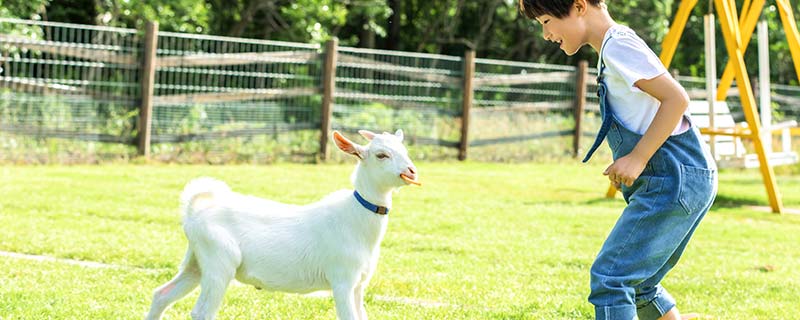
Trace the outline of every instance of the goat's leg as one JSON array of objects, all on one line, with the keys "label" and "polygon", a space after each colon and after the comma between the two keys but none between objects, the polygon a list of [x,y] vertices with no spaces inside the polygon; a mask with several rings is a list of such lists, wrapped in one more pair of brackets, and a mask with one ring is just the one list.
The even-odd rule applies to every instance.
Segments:
[{"label": "goat's leg", "polygon": [[367,281],[362,281],[355,287],[354,292],[354,299],[358,315],[357,319],[362,320],[368,320],[365,308],[364,297],[364,291],[367,285]]},{"label": "goat's leg", "polygon": [[230,282],[233,278],[233,274],[219,274],[215,275],[204,273],[201,279],[201,293],[191,313],[192,319],[197,320],[199,319],[206,320],[214,319],[223,301],[224,295]]},{"label": "goat's leg", "polygon": [[218,310],[222,304],[225,292],[229,284],[235,277],[236,270],[241,262],[241,253],[233,240],[222,233],[211,234],[200,247],[193,248],[202,274],[200,279],[201,293],[192,311],[192,319],[214,319]]},{"label": "goat's leg", "polygon": [[332,288],[337,316],[338,320],[358,320],[358,312],[354,295],[355,281],[349,281],[347,282],[337,283],[332,286]]},{"label": "goat's leg", "polygon": [[185,258],[181,266],[179,273],[171,280],[155,290],[150,310],[146,317],[149,320],[155,320],[160,319],[164,311],[177,300],[181,299],[197,287],[200,282],[201,275],[196,262],[193,257],[191,250],[188,250]]}]

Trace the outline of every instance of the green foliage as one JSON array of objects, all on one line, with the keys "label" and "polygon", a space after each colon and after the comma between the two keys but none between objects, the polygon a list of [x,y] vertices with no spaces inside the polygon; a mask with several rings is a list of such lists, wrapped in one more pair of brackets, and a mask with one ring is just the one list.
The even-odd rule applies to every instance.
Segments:
[{"label": "green foliage", "polygon": [[[785,31],[778,10],[775,5],[768,2],[766,10],[762,13],[768,24],[769,39],[770,77],[773,82],[796,85],[800,84],[800,76],[795,72],[790,50]],[[795,19],[800,19],[800,2],[792,1]],[[757,52],[757,42],[752,41],[750,49],[754,53],[749,56],[755,56],[754,52]],[[752,63],[757,63],[757,60],[752,60]],[[749,72],[756,73],[756,69]],[[800,25],[800,20],[795,23]]]},{"label": "green foliage", "polygon": [[45,10],[45,20],[54,21],[67,21],[78,24],[95,24],[96,18],[98,17],[95,0],[49,0]]},{"label": "green foliage", "polygon": [[37,19],[42,17],[39,14],[43,6],[48,3],[48,0],[0,0],[0,17],[28,19]]},{"label": "green foliage", "polygon": [[107,25],[134,28],[143,30],[145,21],[154,21],[159,23],[159,30],[165,31],[195,33],[204,33],[209,32],[209,18],[212,9],[204,0],[172,0],[138,1],[117,1],[105,0],[98,1],[100,20]]},{"label": "green foliage", "polygon": [[426,117],[425,114],[409,109],[394,109],[382,103],[371,103],[358,106],[341,106],[340,111],[334,110],[337,124],[349,128],[369,128],[373,129],[386,128],[385,130],[392,130],[389,128],[402,128],[411,132],[423,133],[427,137],[431,132],[423,132],[424,129],[435,130],[431,117]]},{"label": "green foliage", "polygon": [[[88,0],[55,0],[11,1],[0,1],[0,17],[17,17],[83,23],[94,21],[99,24],[141,29],[145,20],[159,21],[161,30],[301,42],[322,42],[337,36],[343,45],[462,56],[466,48],[475,48],[478,57],[574,65],[580,60],[596,61],[596,53],[585,47],[572,57],[565,56],[558,48],[542,39],[539,25],[518,13],[517,1],[479,0],[472,1],[382,0],[339,1],[335,0],[274,0],[266,1],[244,0],[192,0],[120,1],[104,0],[92,2],[94,9],[74,10]],[[620,23],[632,26],[657,53],[681,1],[626,1],[607,1],[611,15]],[[708,1],[699,1],[692,12],[672,64],[682,74],[702,76],[704,71],[703,48],[703,15],[709,11]],[[798,83],[777,8],[768,2],[762,16],[769,21],[772,66],[771,75],[774,82],[787,84]],[[720,32],[717,37],[717,62],[723,65],[728,57]],[[748,66],[756,65],[755,36],[745,61]],[[796,20],[800,15],[800,3],[793,2]],[[740,11],[747,0],[736,0],[737,7]]]},{"label": "green foliage", "polygon": [[302,34],[304,39],[308,42],[323,42],[336,35],[331,33],[334,29],[339,28],[345,24],[347,17],[347,8],[345,4],[340,1],[330,0],[298,0],[280,9],[283,15],[292,22],[288,27],[288,32],[292,34]]},{"label": "green foliage", "polygon": [[[37,26],[33,26],[25,24],[0,23],[0,33],[15,36],[37,40],[41,40],[44,38],[44,34],[41,28]],[[5,54],[12,55],[19,53],[20,48],[6,44],[0,46]],[[0,17],[3,17],[2,13],[5,8],[0,7]]]}]

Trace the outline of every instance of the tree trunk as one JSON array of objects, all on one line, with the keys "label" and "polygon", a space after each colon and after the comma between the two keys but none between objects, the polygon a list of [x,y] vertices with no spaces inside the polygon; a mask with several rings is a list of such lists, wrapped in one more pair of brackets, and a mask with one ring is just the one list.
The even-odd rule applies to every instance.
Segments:
[{"label": "tree trunk", "polygon": [[388,4],[392,10],[392,14],[389,18],[388,23],[388,31],[386,47],[387,50],[397,50],[399,46],[399,41],[401,18],[401,0],[388,0]]}]

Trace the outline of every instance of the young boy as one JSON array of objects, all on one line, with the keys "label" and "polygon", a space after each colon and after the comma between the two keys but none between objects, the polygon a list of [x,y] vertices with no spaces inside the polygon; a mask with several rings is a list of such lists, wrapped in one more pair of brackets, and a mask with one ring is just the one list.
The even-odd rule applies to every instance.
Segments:
[{"label": "young boy", "polygon": [[630,28],[616,24],[609,14],[603,0],[519,0],[520,9],[527,16],[541,23],[545,39],[557,43],[567,55],[573,55],[587,43],[599,53],[598,79],[602,124],[595,141],[583,162],[587,162],[601,142],[607,137],[614,161],[603,173],[622,192],[627,205],[602,247],[591,269],[591,292],[588,299],[595,307],[596,319],[681,319],[674,299],[660,284],[662,278],[678,261],[695,229],[713,202],[717,189],[716,165],[698,131],[685,113],[688,105],[688,96],[680,84],[673,79],[651,49]]}]

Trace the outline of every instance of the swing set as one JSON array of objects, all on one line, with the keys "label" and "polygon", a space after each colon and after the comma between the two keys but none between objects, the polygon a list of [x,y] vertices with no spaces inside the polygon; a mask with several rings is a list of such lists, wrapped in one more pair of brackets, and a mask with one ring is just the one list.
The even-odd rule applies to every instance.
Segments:
[{"label": "swing set", "polygon": [[[725,101],[733,80],[736,81],[747,125],[746,127],[733,129],[714,127],[712,118],[712,126],[701,129],[701,133],[709,135],[713,147],[714,136],[726,136],[736,138],[749,138],[753,142],[772,212],[781,214],[784,210],[781,197],[776,183],[772,160],[768,152],[772,146],[765,146],[765,135],[772,135],[773,128],[762,128],[753,92],[743,57],[757,24],[766,0],[745,0],[741,10],[741,20],[736,8],[735,0],[709,0],[709,8],[712,1],[717,11],[729,59],[716,90],[716,97],[709,96],[709,104],[712,109],[709,113],[713,118],[714,99],[718,102]],[[660,58],[665,67],[669,68],[687,21],[698,0],[684,0],[680,4],[669,31],[662,43]],[[800,82],[800,38],[789,0],[775,0],[782,22],[797,76]],[[706,66],[706,77],[712,79],[712,83],[716,80],[714,68]],[[706,15],[706,25],[713,25],[713,12]],[[607,197],[613,197],[617,190],[611,185],[607,193]],[[706,44],[708,54],[709,40]],[[712,85],[708,89],[714,89]],[[714,46],[712,41],[710,47]]]}]

